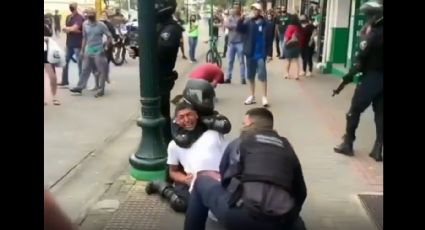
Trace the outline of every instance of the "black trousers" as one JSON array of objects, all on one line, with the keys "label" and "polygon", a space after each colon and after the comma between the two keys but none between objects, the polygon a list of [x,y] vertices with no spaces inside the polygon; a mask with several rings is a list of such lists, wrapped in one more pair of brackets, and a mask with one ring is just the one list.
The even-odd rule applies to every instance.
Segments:
[{"label": "black trousers", "polygon": [[307,67],[310,72],[312,72],[313,68],[313,61],[314,47],[313,47],[305,46],[307,47],[302,47],[301,54],[302,58],[303,70],[305,72],[307,71]]},{"label": "black trousers", "polygon": [[266,48],[267,56],[269,57],[273,57],[273,39],[274,41],[273,37],[269,38],[268,38],[266,42]]},{"label": "black trousers", "polygon": [[226,56],[228,47],[228,35],[225,35],[224,40],[223,57],[224,56]]},{"label": "black trousers", "polygon": [[277,56],[279,56],[280,58],[281,55],[279,43],[279,36],[275,36],[275,40],[276,48]]},{"label": "black trousers", "polygon": [[356,138],[355,133],[359,123],[360,119],[360,115],[367,109],[371,103],[373,108],[374,113],[374,117],[376,128],[376,141],[383,143],[383,73],[375,72],[368,72],[364,74],[361,84],[360,82],[355,91],[351,102],[351,106],[347,115],[347,120],[346,133],[345,137],[347,141],[353,142]]},{"label": "black trousers", "polygon": [[60,24],[59,26],[55,26],[54,29],[55,35],[58,36],[60,34],[61,30]]},{"label": "black trousers", "polygon": [[176,195],[180,198],[187,204],[189,201],[190,196],[189,187],[187,184],[180,183],[178,182],[174,182],[174,187]]}]

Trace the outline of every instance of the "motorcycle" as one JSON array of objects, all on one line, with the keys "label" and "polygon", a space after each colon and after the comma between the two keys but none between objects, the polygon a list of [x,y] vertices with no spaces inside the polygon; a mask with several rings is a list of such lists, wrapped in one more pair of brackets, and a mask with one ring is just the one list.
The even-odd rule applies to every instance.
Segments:
[{"label": "motorcycle", "polygon": [[[138,51],[138,24],[137,19],[134,19],[134,20],[126,24],[127,29],[128,47],[130,49],[134,52],[132,53],[137,53]],[[134,59],[135,57],[136,56],[131,57]]]},{"label": "motorcycle", "polygon": [[128,44],[128,35],[127,37],[128,32],[125,25],[120,25],[116,30],[116,34],[118,35],[114,42],[112,46],[112,57],[111,61],[117,66],[120,66],[126,62],[126,47]]}]

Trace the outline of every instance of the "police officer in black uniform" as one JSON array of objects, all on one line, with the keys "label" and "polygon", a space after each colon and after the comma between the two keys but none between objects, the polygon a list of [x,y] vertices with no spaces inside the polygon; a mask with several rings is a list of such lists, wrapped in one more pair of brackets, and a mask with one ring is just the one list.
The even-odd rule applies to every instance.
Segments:
[{"label": "police officer in black uniform", "polygon": [[371,0],[362,5],[360,9],[368,19],[361,40],[359,53],[357,57],[357,62],[342,81],[348,83],[353,81],[354,76],[358,73],[362,74],[360,83],[357,87],[353,96],[350,108],[346,118],[347,118],[346,132],[343,138],[343,143],[334,148],[335,152],[350,156],[354,156],[353,147],[353,143],[355,139],[355,132],[358,126],[360,120],[360,116],[371,103],[375,114],[376,134],[376,140],[373,148],[369,156],[378,161],[382,161],[383,141],[383,5],[381,1]]},{"label": "police officer in black uniform", "polygon": [[223,154],[220,165],[220,173],[219,177],[212,175],[198,175],[194,183],[187,209],[184,230],[200,230],[205,228],[208,210],[214,214],[225,229],[232,230],[240,229],[249,230],[282,230],[306,230],[305,226],[300,216],[301,209],[307,196],[307,190],[302,171],[301,165],[296,154],[289,141],[274,131],[273,125],[274,121],[273,114],[265,108],[252,108],[245,115],[240,136],[229,144]]},{"label": "police officer in black uniform", "polygon": [[[181,38],[183,30],[181,26],[174,20],[172,16],[176,9],[177,4],[175,0],[155,0],[155,4],[157,19],[158,51],[158,65],[159,85],[161,100],[161,105],[160,107],[162,116],[166,119],[163,131],[164,139],[167,144],[171,141],[172,137],[171,135],[170,102],[170,93],[175,83],[175,81],[178,77],[178,73],[174,69]],[[138,56],[138,48],[134,48],[129,51],[131,57]]]}]

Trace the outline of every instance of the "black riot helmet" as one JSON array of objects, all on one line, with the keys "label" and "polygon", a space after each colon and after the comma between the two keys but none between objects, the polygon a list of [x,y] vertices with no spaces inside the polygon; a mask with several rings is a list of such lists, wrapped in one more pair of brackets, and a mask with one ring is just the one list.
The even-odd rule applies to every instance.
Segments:
[{"label": "black riot helmet", "polygon": [[201,115],[209,115],[213,114],[214,108],[214,103],[215,93],[214,89],[209,82],[201,79],[190,79],[187,83],[185,88],[183,92],[183,96],[184,100],[193,105],[196,111]]},{"label": "black riot helmet", "polygon": [[360,12],[364,14],[368,23],[370,24],[374,24],[378,22],[383,20],[383,4],[382,0],[370,0],[360,6]]},{"label": "black riot helmet", "polygon": [[177,4],[176,0],[155,0],[155,4],[156,14],[159,19],[166,18],[170,17],[175,12],[177,5]]}]

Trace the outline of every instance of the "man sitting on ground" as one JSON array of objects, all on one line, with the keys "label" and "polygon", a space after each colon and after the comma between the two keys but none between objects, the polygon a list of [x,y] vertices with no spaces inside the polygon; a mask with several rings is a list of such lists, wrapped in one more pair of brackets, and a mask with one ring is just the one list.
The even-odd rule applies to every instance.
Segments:
[{"label": "man sitting on ground", "polygon": [[244,119],[244,127],[239,138],[230,143],[226,149],[220,165],[220,174],[209,173],[209,175],[201,175],[196,178],[189,202],[184,226],[185,230],[204,230],[209,209],[226,228],[230,230],[236,229],[253,230],[284,230],[306,229],[299,215],[307,195],[306,188],[300,163],[291,145],[287,139],[278,135],[273,129],[273,114],[265,108],[254,108],[247,112]]},{"label": "man sitting on ground", "polygon": [[229,132],[231,128],[230,123],[227,118],[217,113],[214,109],[212,99],[215,95],[214,90],[210,84],[202,80],[190,80],[184,91],[184,100],[177,105],[175,111],[175,118],[172,124],[172,130],[173,138],[168,147],[169,180],[174,184],[174,186],[164,181],[155,181],[148,184],[146,190],[147,194],[158,193],[163,197],[170,201],[171,207],[177,212],[185,212],[194,178],[201,174],[207,174],[213,172],[218,173],[219,166],[221,158],[227,143],[224,139],[223,135]]}]

